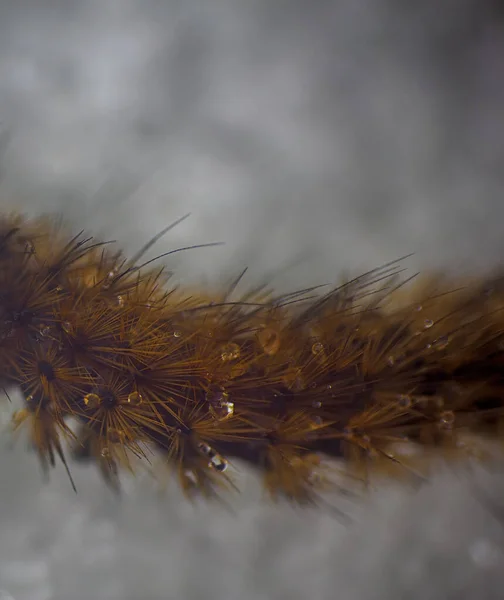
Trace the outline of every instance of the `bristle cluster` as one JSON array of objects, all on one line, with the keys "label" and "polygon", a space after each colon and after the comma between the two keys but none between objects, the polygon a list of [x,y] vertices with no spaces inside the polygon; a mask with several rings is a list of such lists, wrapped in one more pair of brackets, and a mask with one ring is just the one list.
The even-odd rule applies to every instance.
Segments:
[{"label": "bristle cluster", "polygon": [[[456,287],[442,277],[429,279],[406,294],[397,262],[390,264],[329,290],[304,290],[277,298],[260,287],[237,297],[239,278],[218,294],[184,292],[170,286],[169,275],[154,263],[138,266],[139,255],[132,261],[81,234],[71,238],[50,219],[31,222],[13,216],[0,220],[0,379],[4,388],[15,383],[23,392],[26,407],[14,415],[14,428],[29,422],[31,438],[45,467],[53,465],[58,455],[67,467],[61,439],[72,437],[75,455],[93,457],[108,482],[116,486],[120,466],[132,467],[132,455],[148,460],[147,449],[153,449],[174,469],[185,492],[212,495],[221,483],[229,483],[228,461],[235,457],[251,463],[263,473],[265,484],[273,497],[284,496],[301,503],[311,502],[325,482],[320,456],[344,457],[356,472],[389,465],[409,470],[392,451],[397,442],[462,450],[459,433],[469,431],[498,435],[504,412],[504,285],[500,278]],[[81,430],[75,435],[68,425],[69,416],[80,421]]]}]

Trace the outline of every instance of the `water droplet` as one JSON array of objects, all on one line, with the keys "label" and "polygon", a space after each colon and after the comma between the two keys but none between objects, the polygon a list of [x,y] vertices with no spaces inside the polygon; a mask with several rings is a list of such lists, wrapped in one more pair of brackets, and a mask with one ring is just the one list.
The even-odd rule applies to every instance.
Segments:
[{"label": "water droplet", "polygon": [[230,342],[232,343],[225,344],[222,349],[221,356],[222,361],[226,361],[224,362],[235,360],[240,357],[240,348],[237,343]]},{"label": "water droplet", "polygon": [[371,439],[368,435],[364,434],[359,436],[358,436],[357,440],[359,444],[361,447],[366,449],[371,456],[374,452],[377,452],[371,446]]},{"label": "water droplet", "polygon": [[125,302],[124,297],[120,295],[119,294],[116,298],[116,306],[120,308],[124,306]]},{"label": "water droplet", "polygon": [[39,335],[42,337],[47,337],[50,333],[51,329],[49,325],[45,324],[41,324],[39,328]]},{"label": "water droplet", "polygon": [[206,397],[207,401],[213,404],[215,402],[219,403],[228,399],[229,395],[226,391],[217,386],[211,386],[207,392]]},{"label": "water droplet", "polygon": [[323,483],[324,479],[322,475],[319,470],[313,469],[312,469],[308,474],[306,478],[307,483],[312,486],[316,487],[319,486]]},{"label": "water droplet", "polygon": [[313,401],[312,403],[312,407],[315,408],[321,408],[322,404],[321,401]]},{"label": "water droplet", "polygon": [[391,354],[387,359],[387,365],[391,367],[393,367],[395,363],[395,360],[393,356]]},{"label": "water droplet", "polygon": [[230,417],[234,414],[234,403],[232,402],[227,401],[222,403],[222,408],[225,414],[225,418]]},{"label": "water droplet", "polygon": [[209,463],[209,466],[219,472],[223,472],[228,468],[228,464],[226,460],[221,456],[217,454],[213,457],[211,459]]},{"label": "water droplet", "polygon": [[444,350],[449,344],[450,339],[449,336],[445,335],[436,339],[434,342],[435,347],[440,350]]},{"label": "water droplet", "polygon": [[440,418],[440,424],[442,428],[446,429],[450,429],[453,427],[455,420],[455,414],[451,411],[445,411],[441,413]]},{"label": "water droplet", "polygon": [[110,289],[110,288],[113,283],[113,281],[117,274],[117,271],[114,269],[109,271],[107,275],[105,277],[102,285],[103,289]]},{"label": "water droplet", "polygon": [[63,330],[68,334],[72,334],[73,332],[73,327],[71,322],[69,321],[63,321],[61,325]]},{"label": "water droplet", "polygon": [[18,426],[20,425],[28,418],[29,414],[30,414],[28,410],[24,409],[19,409],[21,410],[16,410],[12,415],[12,421],[13,425],[17,427]]},{"label": "water droplet", "polygon": [[313,416],[311,419],[311,421],[313,425],[314,428],[321,426],[323,423],[323,421],[321,417],[319,416]]},{"label": "water droplet", "polygon": [[299,368],[294,368],[283,377],[284,385],[291,391],[295,392],[299,392],[305,389],[305,383],[303,379],[301,369]]},{"label": "water droplet", "polygon": [[128,396],[127,400],[127,404],[133,406],[139,406],[143,401],[142,395],[137,391],[132,391]]},{"label": "water droplet", "polygon": [[412,404],[413,402],[411,396],[406,394],[400,394],[398,397],[398,402],[402,407],[409,408]]},{"label": "water droplet", "polygon": [[324,347],[322,343],[320,342],[315,342],[312,346],[311,350],[313,355],[319,355],[324,352]]},{"label": "water droplet", "polygon": [[29,395],[28,395],[25,399],[27,403],[29,403],[33,402],[34,398],[35,397],[31,394]]},{"label": "water droplet", "polygon": [[206,443],[202,442],[198,444],[198,446],[199,450],[206,456],[210,458],[212,458],[217,454],[215,450],[210,446]]},{"label": "water droplet", "polygon": [[264,353],[268,355],[273,355],[277,353],[280,347],[280,338],[279,334],[275,330],[268,328],[263,328],[257,335],[258,341],[262,348]]},{"label": "water droplet", "polygon": [[219,387],[215,386],[211,386],[206,395],[206,399],[209,403],[209,408],[214,417],[221,420],[231,417],[234,413],[234,403],[229,400],[229,394]]},{"label": "water droplet", "polygon": [[343,433],[345,437],[349,438],[353,438],[355,434],[355,428],[351,426],[347,426],[343,428]]},{"label": "water droplet", "polygon": [[98,408],[101,402],[101,397],[94,393],[89,393],[84,396],[84,403],[87,408],[92,410]]},{"label": "water droplet", "polygon": [[116,428],[109,428],[107,431],[107,436],[109,440],[113,443],[121,443],[124,441],[125,437],[125,433],[122,429]]},{"label": "water droplet", "polygon": [[423,306],[420,304],[415,307],[415,311],[419,312],[423,310]]},{"label": "water droplet", "polygon": [[111,454],[110,449],[106,446],[101,449],[100,454],[103,458],[106,458],[110,456]]},{"label": "water droplet", "polygon": [[180,338],[182,336],[182,332],[178,330],[174,330],[172,335],[176,338]]},{"label": "water droplet", "polygon": [[424,324],[424,328],[427,329],[431,328],[434,324],[434,321],[431,319],[425,319]]},{"label": "water droplet", "polygon": [[250,364],[245,362],[232,363],[227,373],[227,377],[230,379],[234,379],[243,375],[249,370]]},{"label": "water droplet", "polygon": [[190,484],[197,485],[198,483],[198,479],[196,475],[193,470],[189,469],[188,469],[183,472],[183,475]]},{"label": "water droplet", "polygon": [[425,409],[428,405],[429,401],[429,397],[427,396],[419,395],[414,398],[414,404],[418,407],[422,409]]}]

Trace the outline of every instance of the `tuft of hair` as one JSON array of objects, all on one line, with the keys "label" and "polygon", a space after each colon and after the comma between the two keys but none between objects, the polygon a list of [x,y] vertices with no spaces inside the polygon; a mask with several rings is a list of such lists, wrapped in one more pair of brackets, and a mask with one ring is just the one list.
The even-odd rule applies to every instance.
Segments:
[{"label": "tuft of hair", "polygon": [[[320,294],[321,287],[278,296],[259,287],[237,296],[236,290],[243,273],[225,290],[182,290],[170,284],[170,273],[153,261],[138,265],[142,251],[131,261],[105,243],[83,234],[69,235],[59,221],[47,217],[33,222],[13,214],[0,219],[0,385],[20,387],[25,397],[25,408],[14,416],[13,429],[28,423],[32,442],[45,469],[59,457],[68,469],[61,440],[71,438],[75,458],[88,458],[96,462],[107,482],[117,489],[120,466],[133,469],[132,456],[149,463],[146,447],[153,448],[175,475],[186,494],[210,497],[234,486],[228,467],[233,459],[245,460],[262,472],[266,489],[273,499],[283,497],[303,505],[315,502],[331,487],[323,457],[343,459],[350,474],[366,482],[372,472],[421,482],[427,456],[440,455],[452,460],[468,460],[476,454],[467,435],[501,439],[504,412],[504,276],[497,274],[482,281],[454,281],[442,274],[416,280],[402,278],[402,260],[389,263]],[[66,422],[71,418],[80,421],[79,434],[73,433]]]}]

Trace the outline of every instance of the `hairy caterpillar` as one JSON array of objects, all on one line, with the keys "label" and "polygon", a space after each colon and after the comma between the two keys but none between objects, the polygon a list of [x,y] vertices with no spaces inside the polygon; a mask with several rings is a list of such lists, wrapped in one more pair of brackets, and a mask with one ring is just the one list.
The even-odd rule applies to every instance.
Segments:
[{"label": "hairy caterpillar", "polygon": [[[344,458],[352,473],[366,476],[373,471],[418,476],[416,465],[394,451],[398,444],[424,447],[465,459],[472,448],[463,442],[466,431],[498,438],[504,413],[504,279],[499,275],[458,285],[439,274],[414,285],[411,278],[403,279],[399,260],[330,289],[311,288],[276,297],[264,286],[237,294],[244,272],[221,292],[184,291],[170,285],[170,274],[152,260],[139,265],[146,247],[131,260],[82,233],[72,237],[51,218],[29,221],[19,216],[7,216],[0,221],[0,382],[6,388],[16,384],[25,397],[25,407],[13,416],[14,431],[25,424],[45,470],[60,458],[70,473],[61,441],[70,440],[75,454],[95,459],[106,481],[117,489],[119,466],[132,469],[135,456],[148,463],[153,451],[175,472],[185,493],[213,496],[222,485],[232,485],[227,463],[235,457],[257,466],[272,497],[286,497],[301,504],[315,502],[328,483],[320,456]],[[69,416],[80,422],[76,433],[68,425]]]}]

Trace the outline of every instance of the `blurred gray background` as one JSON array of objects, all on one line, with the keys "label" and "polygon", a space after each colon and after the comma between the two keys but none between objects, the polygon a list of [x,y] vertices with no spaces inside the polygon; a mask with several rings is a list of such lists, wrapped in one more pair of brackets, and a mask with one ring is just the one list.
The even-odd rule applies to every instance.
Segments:
[{"label": "blurred gray background", "polygon": [[[196,243],[225,241],[225,246],[178,255],[173,262],[182,281],[215,281],[250,264],[250,278],[260,278],[272,269],[292,266],[277,279],[280,289],[334,281],[343,270],[354,273],[414,251],[408,267],[482,270],[499,266],[504,255],[504,9],[498,1],[480,0],[332,0],[0,0],[0,209],[18,209],[33,214],[60,212],[72,226],[115,239],[131,253],[151,236],[189,211],[193,215],[157,244],[156,252]],[[477,484],[499,503],[503,489],[500,473],[475,472],[472,476],[443,472],[417,494],[388,485],[350,509],[356,524],[347,528],[325,511],[298,512],[285,505],[273,507],[262,497],[256,477],[242,471],[244,493],[233,501],[234,513],[215,506],[186,504],[172,484],[161,499],[149,477],[125,481],[125,493],[120,501],[104,488],[93,468],[72,467],[79,492],[75,497],[61,466],[44,485],[35,458],[21,442],[12,451],[4,434],[0,456],[0,600],[246,600],[501,599],[504,593],[504,527],[471,493]],[[3,403],[2,424],[5,429],[11,407]]]}]

